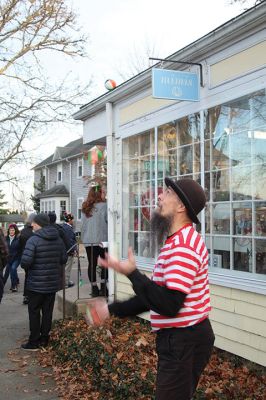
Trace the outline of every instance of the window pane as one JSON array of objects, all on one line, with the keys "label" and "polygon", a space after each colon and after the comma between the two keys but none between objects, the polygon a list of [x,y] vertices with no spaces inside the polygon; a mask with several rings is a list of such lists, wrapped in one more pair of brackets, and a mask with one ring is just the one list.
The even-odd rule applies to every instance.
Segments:
[{"label": "window pane", "polygon": [[252,272],[252,242],[251,238],[247,237],[243,236],[245,237],[234,238],[233,241],[233,246],[234,266],[234,270],[249,272]]},{"label": "window pane", "polygon": [[130,167],[129,174],[128,179],[129,177],[129,182],[135,182],[139,181],[139,161],[138,159],[134,159],[130,161]]},{"label": "window pane", "polygon": [[[177,150],[172,150],[170,151],[169,152],[169,156],[168,154],[169,160],[169,172],[168,176],[177,176],[178,172],[177,163]],[[167,172],[166,175],[167,177]]]},{"label": "window pane", "polygon": [[229,201],[230,199],[230,177],[229,170],[225,169],[227,170],[215,170],[211,173],[212,177],[212,189],[213,201]]},{"label": "window pane", "polygon": [[212,262],[211,266],[221,268],[230,269],[230,239],[225,237],[220,237],[217,236],[213,237],[213,251]]},{"label": "window pane", "polygon": [[234,227],[233,231],[234,235],[244,236],[251,235],[252,233],[252,206],[251,202],[240,202],[242,203],[233,202],[233,215]]},{"label": "window pane", "polygon": [[139,178],[141,181],[145,180],[149,180],[152,178],[155,168],[155,157],[153,156],[148,155],[148,156],[141,157],[140,161],[139,162],[139,169],[140,167],[139,174]]},{"label": "window pane", "polygon": [[250,164],[251,162],[251,139],[249,138],[248,131],[246,131],[239,134],[234,134],[230,135],[230,149],[231,157],[233,164],[233,165],[246,164]]},{"label": "window pane", "polygon": [[255,209],[256,217],[255,215],[256,221],[256,230],[255,234],[258,236],[266,236],[266,201],[264,202],[256,202],[255,205]]},{"label": "window pane", "polygon": [[204,115],[204,124],[205,128],[204,131],[204,135],[206,139],[209,139],[214,136],[217,123],[218,120],[221,112],[221,107],[219,104],[218,106],[206,111]]},{"label": "window pane", "polygon": [[229,149],[229,136],[226,131],[225,133],[224,131],[223,135],[217,138],[215,137],[211,142],[211,156],[212,154],[211,161],[212,169],[215,169],[228,168],[230,164]]},{"label": "window pane", "polygon": [[176,122],[172,122],[174,123],[166,124],[158,128],[158,156],[160,156],[164,157],[167,153],[168,151],[172,149],[176,149],[177,145],[177,139]]},{"label": "window pane", "polygon": [[256,262],[256,273],[262,274],[266,274],[266,240],[255,240]]},{"label": "window pane", "polygon": [[211,147],[212,143],[210,140],[206,140],[204,144],[205,161],[205,171],[209,171],[211,167],[210,168],[211,163],[210,158],[211,160],[211,151],[212,151]]},{"label": "window pane", "polygon": [[205,231],[207,234],[211,232],[211,221],[210,206],[208,203],[205,209]]},{"label": "window pane", "polygon": [[129,185],[129,206],[138,206],[140,204],[139,195],[139,185],[138,183],[134,183]]},{"label": "window pane", "polygon": [[266,198],[266,183],[265,185],[266,179],[266,162],[265,164],[259,165],[253,167],[253,173],[254,177],[253,184],[253,188],[254,198],[257,199],[265,200]]},{"label": "window pane", "polygon": [[144,207],[140,208],[140,225],[141,223],[140,230],[143,231],[150,231],[150,223],[151,211],[151,207]]},{"label": "window pane", "polygon": [[253,130],[248,132],[249,137],[251,137],[252,143],[252,149],[254,164],[259,164],[266,163],[266,122],[265,120],[265,125],[261,126],[258,130]]},{"label": "window pane", "polygon": [[205,173],[204,179],[205,185],[204,183],[205,187],[204,187],[205,189],[205,193],[207,201],[210,201],[210,174],[208,171],[207,173]]},{"label": "window pane", "polygon": [[154,204],[154,181],[149,181],[147,182],[142,182],[140,186],[140,205],[142,206],[149,207],[153,202]]},{"label": "window pane", "polygon": [[128,241],[129,243],[128,244],[133,250],[135,255],[138,255],[138,234],[136,233],[129,232],[128,237],[129,240]]},{"label": "window pane", "polygon": [[153,154],[154,152],[154,135],[152,135],[151,137],[150,132],[147,132],[139,136],[139,143],[140,155],[146,155]]},{"label": "window pane", "polygon": [[176,122],[176,127],[178,134],[178,138],[179,144],[180,146],[192,143],[192,142],[196,142],[200,140],[200,118],[199,114],[193,114],[188,116],[177,121]]},{"label": "window pane", "polygon": [[230,234],[230,204],[228,203],[218,203],[213,206],[213,233],[216,234]]},{"label": "window pane", "polygon": [[251,199],[252,197],[251,173],[251,166],[240,168],[242,167],[236,167],[232,168],[232,196],[233,200],[240,200]]},{"label": "window pane", "polygon": [[129,211],[129,230],[132,231],[137,231],[138,229],[138,208],[130,208]]},{"label": "window pane", "polygon": [[150,241],[150,233],[140,233],[139,236],[139,251],[138,253],[140,257],[151,257],[152,255],[151,256]]},{"label": "window pane", "polygon": [[128,152],[130,157],[138,157],[140,155],[139,150],[139,142],[135,135],[134,136],[129,138],[124,142],[124,146],[127,142],[128,146]]}]

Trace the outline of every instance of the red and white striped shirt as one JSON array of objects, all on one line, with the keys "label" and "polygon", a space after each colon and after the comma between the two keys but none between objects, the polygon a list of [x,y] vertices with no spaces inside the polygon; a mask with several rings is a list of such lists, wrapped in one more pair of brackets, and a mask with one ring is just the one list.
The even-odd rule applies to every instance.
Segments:
[{"label": "red and white striped shirt", "polygon": [[191,224],[188,224],[167,239],[159,255],[153,271],[152,280],[161,286],[165,286],[170,289],[179,291],[187,294],[184,302],[176,317],[172,318],[158,314],[151,310],[150,316],[152,329],[155,330],[175,327],[180,328],[195,325],[207,318],[211,309],[208,276],[208,252],[205,244],[200,234],[195,230]]}]

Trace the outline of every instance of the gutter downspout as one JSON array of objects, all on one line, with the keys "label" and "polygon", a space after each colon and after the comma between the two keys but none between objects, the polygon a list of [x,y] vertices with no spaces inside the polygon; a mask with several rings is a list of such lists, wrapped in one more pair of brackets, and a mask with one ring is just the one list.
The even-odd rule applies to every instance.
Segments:
[{"label": "gutter downspout", "polygon": [[[107,195],[108,217],[108,248],[109,254],[116,254],[115,241],[115,222],[116,217],[114,200],[115,196],[113,192],[115,185],[114,179],[115,175],[113,172],[114,166],[114,149],[113,126],[113,110],[112,103],[108,102],[106,104],[107,135],[106,138],[107,162]],[[114,271],[110,268],[108,272],[109,290],[109,301],[114,301],[115,289]]]},{"label": "gutter downspout", "polygon": [[73,213],[72,212],[72,165],[68,158],[66,158],[66,160],[69,164],[69,194],[70,192],[69,201],[69,212]]}]

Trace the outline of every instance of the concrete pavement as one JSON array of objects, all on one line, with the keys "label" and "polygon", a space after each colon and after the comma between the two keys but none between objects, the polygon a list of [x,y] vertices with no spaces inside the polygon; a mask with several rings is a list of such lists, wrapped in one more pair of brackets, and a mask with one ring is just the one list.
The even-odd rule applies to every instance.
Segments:
[{"label": "concrete pavement", "polygon": [[[24,273],[19,266],[18,272],[20,283],[17,294],[9,291],[10,285],[9,280],[5,287],[5,291],[0,308],[0,329],[1,333],[0,348],[0,396],[1,400],[55,400],[59,399],[56,393],[52,370],[48,368],[41,367],[38,363],[35,352],[30,352],[20,349],[20,344],[28,340],[29,330],[28,310],[27,306],[22,304],[23,298],[23,291]],[[75,287],[65,290],[67,303],[72,308],[77,299],[77,285],[73,286]],[[58,319],[62,319],[62,291],[57,296],[53,318]],[[79,296],[83,299],[89,298],[90,289],[90,285],[86,283],[80,287]],[[87,262],[84,258],[81,262],[81,276],[84,282],[88,282],[86,270],[87,266]],[[72,280],[77,283],[77,262],[75,262],[72,272]],[[80,300],[80,302],[86,302],[86,300]],[[61,310],[59,309],[61,300]]]}]

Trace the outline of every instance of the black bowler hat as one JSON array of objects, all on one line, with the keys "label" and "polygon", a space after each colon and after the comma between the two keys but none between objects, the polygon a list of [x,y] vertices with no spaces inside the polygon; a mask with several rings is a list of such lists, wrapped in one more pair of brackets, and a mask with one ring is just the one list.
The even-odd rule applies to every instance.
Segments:
[{"label": "black bowler hat", "polygon": [[171,187],[175,192],[186,207],[188,215],[194,223],[199,224],[200,222],[197,216],[200,212],[205,206],[206,202],[206,197],[203,189],[200,184],[195,181],[191,179],[186,179],[174,180],[167,177],[165,179],[165,183],[167,187]]}]

